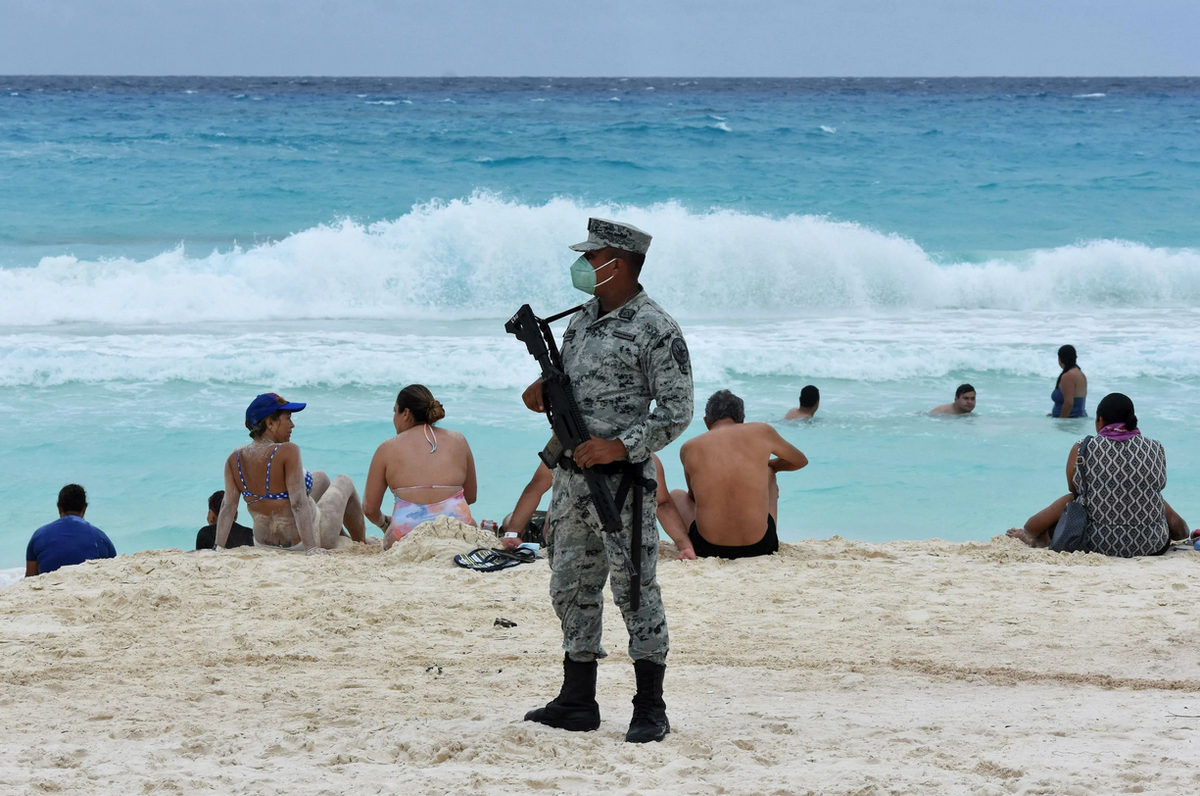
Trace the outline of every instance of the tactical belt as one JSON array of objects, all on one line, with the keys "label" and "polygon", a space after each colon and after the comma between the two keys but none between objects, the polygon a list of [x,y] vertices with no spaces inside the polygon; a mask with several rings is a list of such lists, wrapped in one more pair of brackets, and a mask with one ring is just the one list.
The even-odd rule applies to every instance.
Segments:
[{"label": "tactical belt", "polygon": [[[594,465],[587,469],[605,475],[623,475],[630,470],[639,466],[626,461],[618,461],[607,464],[599,465]],[[571,457],[565,455],[559,460],[558,467],[561,469],[578,474],[583,473],[583,468],[576,463]]]},{"label": "tactical belt", "polygon": [[[642,476],[641,472],[645,463],[614,462],[604,465],[593,465],[590,470],[606,475],[622,475],[615,498],[615,502],[618,512],[623,511],[627,496],[633,491],[631,542],[628,560],[633,576],[630,588],[630,606],[632,611],[639,611],[640,605],[642,563],[643,509],[646,490],[657,491],[657,480]],[[558,465],[561,469],[575,473],[582,473],[583,469],[571,458],[563,455]]]}]

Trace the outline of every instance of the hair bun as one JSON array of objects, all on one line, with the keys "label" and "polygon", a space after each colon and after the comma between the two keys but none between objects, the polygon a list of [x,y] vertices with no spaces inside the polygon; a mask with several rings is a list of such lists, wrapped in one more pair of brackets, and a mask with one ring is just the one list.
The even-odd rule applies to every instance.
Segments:
[{"label": "hair bun", "polygon": [[428,422],[433,423],[445,418],[445,411],[441,403],[434,398],[428,405],[426,414]]}]

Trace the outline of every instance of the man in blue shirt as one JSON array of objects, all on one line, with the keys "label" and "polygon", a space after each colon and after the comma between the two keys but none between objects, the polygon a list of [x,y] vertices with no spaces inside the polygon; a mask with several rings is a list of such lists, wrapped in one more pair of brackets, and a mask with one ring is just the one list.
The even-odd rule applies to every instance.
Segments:
[{"label": "man in blue shirt", "polygon": [[83,519],[87,508],[86,493],[82,485],[68,484],[60,490],[57,503],[59,519],[38,529],[33,535],[27,548],[26,577],[52,572],[62,567],[78,564],[91,559],[116,557],[115,547],[105,533]]}]

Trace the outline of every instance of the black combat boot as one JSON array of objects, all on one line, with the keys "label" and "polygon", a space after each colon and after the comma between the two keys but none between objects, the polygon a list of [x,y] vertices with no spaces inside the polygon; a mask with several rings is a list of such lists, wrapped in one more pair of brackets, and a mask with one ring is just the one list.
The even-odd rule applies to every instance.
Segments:
[{"label": "black combat boot", "polygon": [[[564,678],[560,694],[544,707],[527,712],[523,720],[537,722],[545,725],[570,731],[590,731],[598,729],[601,722],[599,706],[595,699],[595,692],[597,676],[597,662],[580,663],[571,660],[568,656],[564,656]],[[661,692],[661,675],[659,679]]]},{"label": "black combat boot", "polygon": [[647,660],[638,660],[634,662],[637,691],[633,699],[633,715],[626,737],[626,742],[637,743],[645,743],[653,741],[661,741],[670,731],[663,695],[663,683],[666,667]]}]

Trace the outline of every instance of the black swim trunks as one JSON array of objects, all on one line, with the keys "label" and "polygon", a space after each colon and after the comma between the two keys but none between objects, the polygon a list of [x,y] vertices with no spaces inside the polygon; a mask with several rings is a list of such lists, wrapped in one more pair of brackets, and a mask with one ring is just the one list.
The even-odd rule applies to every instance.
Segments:
[{"label": "black swim trunks", "polygon": [[766,532],[761,540],[750,545],[742,546],[728,546],[712,544],[706,540],[700,535],[695,522],[691,524],[688,535],[693,545],[697,557],[717,557],[732,559],[769,555],[777,552],[779,547],[775,522],[773,518],[768,515]]}]

